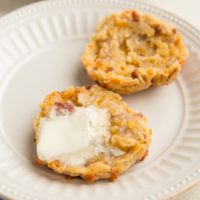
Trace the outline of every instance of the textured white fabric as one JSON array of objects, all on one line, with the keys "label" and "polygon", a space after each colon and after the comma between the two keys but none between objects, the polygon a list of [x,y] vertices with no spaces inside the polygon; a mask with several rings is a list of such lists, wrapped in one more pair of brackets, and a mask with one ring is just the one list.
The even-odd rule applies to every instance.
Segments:
[{"label": "textured white fabric", "polygon": [[[182,18],[186,20],[195,26],[200,29],[200,14],[199,10],[200,6],[200,1],[196,0],[140,0],[140,1],[155,5],[156,6],[160,7],[174,13]],[[30,3],[40,1],[38,0],[0,0],[0,16],[4,15],[9,12],[17,8]],[[171,199],[174,200],[200,200],[200,183],[199,183],[182,193]]]}]

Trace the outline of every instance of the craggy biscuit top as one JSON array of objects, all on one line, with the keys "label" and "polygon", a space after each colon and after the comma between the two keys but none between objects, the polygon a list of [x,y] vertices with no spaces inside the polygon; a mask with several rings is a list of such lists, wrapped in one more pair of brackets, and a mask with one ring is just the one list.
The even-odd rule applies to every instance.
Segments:
[{"label": "craggy biscuit top", "polygon": [[184,62],[188,54],[180,35],[174,26],[168,24],[152,16],[145,14],[141,14],[133,10],[129,10],[108,16],[101,22],[97,26],[96,32],[91,39],[82,57],[82,61],[85,68],[90,77],[101,85],[107,88],[120,93],[129,93],[138,91],[147,88],[151,85],[161,85],[169,83],[173,80],[181,69]]},{"label": "craggy biscuit top", "polygon": [[75,112],[76,107],[85,108],[92,106],[102,110],[106,110],[109,114],[109,132],[105,134],[109,134],[109,139],[103,140],[102,147],[104,149],[93,154],[80,164],[66,162],[62,162],[62,160],[41,160],[37,158],[37,162],[41,164],[46,165],[56,171],[56,172],[66,174],[72,176],[80,176],[89,181],[93,181],[98,179],[107,178],[115,179],[118,175],[130,167],[134,163],[143,159],[146,155],[151,138],[151,130],[146,127],[146,119],[143,115],[132,110],[127,105],[118,94],[106,90],[94,84],[91,88],[79,87],[72,87],[62,92],[54,92],[47,96],[41,106],[41,111],[36,119],[35,118],[34,126],[36,134],[36,144],[39,143],[40,126],[42,118],[43,119],[48,117],[54,107],[57,111],[56,115],[65,115],[65,112]]}]

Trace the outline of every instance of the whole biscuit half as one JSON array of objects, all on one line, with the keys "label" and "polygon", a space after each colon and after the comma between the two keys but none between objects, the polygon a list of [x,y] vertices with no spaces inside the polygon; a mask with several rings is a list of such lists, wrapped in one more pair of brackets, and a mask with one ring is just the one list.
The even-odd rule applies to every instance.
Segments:
[{"label": "whole biscuit half", "polygon": [[91,156],[91,158],[87,159],[83,165],[70,165],[57,160],[48,161],[44,160],[40,160],[37,156],[36,160],[38,164],[46,166],[58,173],[68,175],[72,177],[81,177],[89,182],[92,182],[99,179],[110,179],[115,180],[120,174],[128,169],[132,165],[139,161],[143,160],[147,155],[148,149],[151,139],[151,129],[147,128],[147,122],[145,117],[140,113],[138,113],[129,108],[119,95],[111,91],[109,91],[97,85],[94,85],[90,87],[70,87],[66,90],[62,92],[53,92],[47,96],[41,106],[41,110],[34,122],[36,144],[37,146],[40,132],[39,130],[41,119],[48,118],[50,112],[53,107],[57,106],[71,110],[72,110],[73,106],[84,107],[92,105],[102,109],[106,109],[109,114],[109,139],[104,144],[105,151],[97,155]]},{"label": "whole biscuit half", "polygon": [[102,21],[98,25],[95,33],[90,40],[82,56],[82,63],[90,78],[95,81],[101,86],[113,91],[123,94],[127,94],[137,92],[153,86],[159,86],[168,84],[177,78],[177,76],[181,70],[188,55],[188,52],[179,33],[174,26],[160,20],[153,16],[146,14],[142,14],[133,10],[129,10],[114,14],[107,17]]}]

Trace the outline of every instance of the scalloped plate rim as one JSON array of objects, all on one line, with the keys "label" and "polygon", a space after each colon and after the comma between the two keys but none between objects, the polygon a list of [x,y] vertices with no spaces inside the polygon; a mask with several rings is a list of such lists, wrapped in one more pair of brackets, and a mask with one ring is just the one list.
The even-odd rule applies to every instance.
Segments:
[{"label": "scalloped plate rim", "polygon": [[[68,2],[72,5],[75,1],[78,4],[83,4],[84,0],[82,2],[78,0],[71,0],[73,1],[67,0],[58,0],[56,1],[48,1],[36,2],[31,4],[15,10],[2,17],[0,20],[0,34],[4,27],[4,26],[8,26],[17,20],[19,20],[30,12],[37,12],[39,8],[40,10],[44,9],[44,6],[49,5],[57,4],[58,2],[62,3],[63,2]],[[193,36],[200,39],[200,31],[192,25],[185,20],[178,16],[170,12],[147,3],[141,2],[138,0],[130,1],[132,0],[124,0],[124,2],[130,3],[134,4],[135,3],[143,5],[147,7],[149,7],[161,12],[167,13],[167,14],[172,16],[180,21],[184,24],[191,28],[197,33],[194,34],[199,34],[199,36],[193,34]],[[167,194],[161,197],[165,198],[169,198],[180,193],[196,184],[196,183],[200,181],[200,172],[199,175],[193,178],[193,180],[188,181],[185,185],[180,188],[177,189],[169,194]],[[11,198],[16,197],[14,194],[14,196],[10,194],[10,192],[4,190],[2,185],[0,185],[1,196],[4,196],[5,198],[10,196]],[[98,3],[105,3],[109,2],[112,3],[123,2],[120,0],[108,0],[107,2],[103,0],[99,0]],[[28,199],[33,200],[34,198],[24,195],[22,195],[24,199]],[[93,4],[97,1],[93,0],[95,2],[89,1],[88,2]],[[37,5],[37,9],[34,10],[33,8],[36,7]],[[200,45],[196,44],[196,45],[200,47]],[[198,167],[199,168],[200,167],[200,163]],[[191,33],[192,35],[192,30]]]}]

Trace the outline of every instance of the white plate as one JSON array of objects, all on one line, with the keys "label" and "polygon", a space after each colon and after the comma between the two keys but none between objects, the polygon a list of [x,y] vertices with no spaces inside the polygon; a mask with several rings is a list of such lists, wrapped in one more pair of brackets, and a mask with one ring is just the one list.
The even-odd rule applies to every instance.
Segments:
[{"label": "white plate", "polygon": [[[200,33],[192,26],[173,15],[152,6],[130,0],[58,0],[35,4],[16,11],[0,20],[0,76],[1,80],[0,99],[0,193],[13,199],[28,200],[79,199],[83,200],[91,198],[98,199],[144,199],[148,200],[168,198],[197,182],[200,178],[200,122],[200,60],[199,56],[200,48]],[[94,30],[96,22],[108,13],[131,8],[138,9],[143,12],[149,12],[175,24],[183,35],[186,44],[190,52],[190,56],[183,71],[177,81],[168,86],[152,89],[124,97],[131,107],[146,114],[149,120],[149,127],[153,127],[153,139],[148,159],[133,167],[121,176],[116,182],[100,181],[89,185],[81,180],[68,180],[47,170],[43,170],[35,167],[33,159],[34,155],[33,133],[32,122],[36,114],[39,110],[38,105],[51,90],[62,90],[69,85],[86,85],[90,83],[81,66],[80,57],[89,37]]]}]

